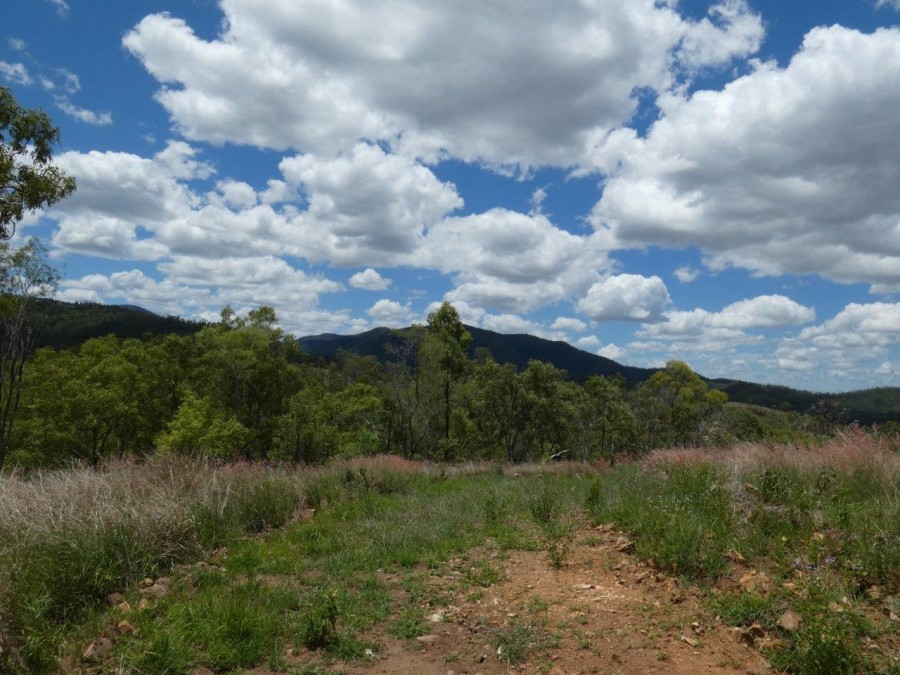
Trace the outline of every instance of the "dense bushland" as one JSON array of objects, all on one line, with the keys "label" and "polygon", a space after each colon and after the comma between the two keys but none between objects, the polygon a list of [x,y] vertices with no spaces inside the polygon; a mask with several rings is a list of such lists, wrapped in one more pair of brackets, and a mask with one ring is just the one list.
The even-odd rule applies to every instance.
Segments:
[{"label": "dense bushland", "polygon": [[226,308],[220,322],[192,334],[143,339],[96,338],[70,350],[41,349],[26,363],[14,431],[8,440],[7,467],[38,468],[83,464],[95,466],[108,457],[144,457],[159,453],[222,459],[281,460],[313,464],[337,457],[396,454],[408,459],[533,461],[549,458],[591,460],[640,455],[656,447],[716,445],[742,440],[811,440],[823,427],[815,418],[728,404],[723,393],[711,389],[684,363],[674,362],[631,391],[620,380],[594,376],[581,386],[551,365],[533,360],[524,371],[496,362],[482,350],[472,360],[465,355],[469,336],[452,306],[446,305],[430,316],[428,325],[409,329],[392,345],[392,358],[382,365],[375,359],[341,352],[333,362],[316,362],[300,353],[295,340],[278,329],[272,308],[261,307],[242,319]]}]

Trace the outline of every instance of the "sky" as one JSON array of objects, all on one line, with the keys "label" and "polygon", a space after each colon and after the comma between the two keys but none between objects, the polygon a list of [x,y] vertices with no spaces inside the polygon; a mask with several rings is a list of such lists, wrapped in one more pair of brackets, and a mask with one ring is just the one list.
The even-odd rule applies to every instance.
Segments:
[{"label": "sky", "polygon": [[900,0],[260,0],[8,0],[0,32],[0,79],[25,107],[42,107],[62,130],[55,161],[79,182],[74,196],[23,221],[15,237],[41,237],[62,274],[58,299],[138,305],[159,313],[214,320],[226,304],[242,312],[262,304],[274,305],[283,329],[296,334],[351,333],[424,321],[441,301],[450,301],[468,325],[559,340],[632,366],[657,367],[678,358],[703,374],[833,392],[900,383]]}]

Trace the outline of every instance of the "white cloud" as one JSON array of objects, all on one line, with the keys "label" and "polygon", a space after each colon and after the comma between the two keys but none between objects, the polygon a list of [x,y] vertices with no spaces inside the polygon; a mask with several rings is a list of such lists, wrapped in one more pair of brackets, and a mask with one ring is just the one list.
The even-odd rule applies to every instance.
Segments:
[{"label": "white cloud", "polygon": [[349,153],[330,159],[307,155],[285,159],[279,164],[287,183],[302,189],[308,199],[308,208],[293,218],[285,235],[293,253],[314,261],[326,261],[339,266],[394,265],[413,262],[426,229],[436,224],[447,214],[464,205],[453,184],[440,182],[429,169],[399,156],[387,154],[377,146],[358,144]]},{"label": "white cloud", "polygon": [[759,63],[753,72],[728,84],[722,91],[699,91],[688,97],[673,94],[660,98],[661,117],[645,139],[630,130],[620,130],[606,138],[596,154],[597,166],[612,173],[591,219],[599,231],[609,228],[621,246],[649,243],[679,247],[697,245],[707,253],[707,264],[715,270],[734,265],[762,274],[816,274],[840,282],[869,282],[874,292],[900,291],[900,164],[900,118],[892,112],[900,108],[900,29],[881,29],[869,35],[835,25],[808,32],[801,50],[784,69],[773,63]]},{"label": "white cloud", "polygon": [[429,230],[424,242],[423,262],[445,273],[455,274],[456,288],[445,298],[452,302],[460,301],[503,312],[528,312],[551,303],[582,293],[599,278],[598,271],[610,265],[599,238],[574,235],[554,226],[545,216],[538,214],[528,215],[498,208],[481,214],[446,219]]},{"label": "white cloud", "polygon": [[27,44],[24,40],[17,38],[9,38],[8,41],[9,48],[15,51],[23,51],[27,49]]},{"label": "white cloud", "polygon": [[551,326],[551,329],[569,332],[584,332],[589,327],[586,323],[578,319],[567,317],[558,317]]},{"label": "white cloud", "polygon": [[481,327],[485,329],[504,334],[523,334],[540,335],[544,332],[541,326],[535,322],[520,316],[511,314],[502,314],[500,315],[485,315],[481,322]]},{"label": "white cloud", "polygon": [[880,9],[884,7],[888,7],[900,11],[900,0],[876,0],[876,8]]},{"label": "white cloud", "polygon": [[711,9],[711,20],[691,21],[679,16],[674,3],[651,0],[598,0],[549,5],[541,0],[498,0],[464,4],[431,0],[359,0],[328,4],[312,0],[223,0],[223,33],[211,42],[200,38],[185,21],[164,13],[147,16],[122,41],[162,85],[157,97],[185,137],[216,143],[231,142],[326,155],[349,148],[360,139],[384,141],[408,155],[435,158],[443,151],[468,161],[480,160],[495,166],[552,164],[570,166],[583,154],[587,143],[630,119],[637,105],[634,93],[638,89],[667,90],[674,82],[670,69],[674,61],[689,70],[719,64],[756,51],[763,36],[761,19],[741,0],[727,0]]},{"label": "white cloud", "polygon": [[55,103],[60,110],[74,119],[81,122],[95,126],[107,126],[112,124],[113,120],[111,113],[107,112],[98,113],[75,105],[67,97],[56,97]]},{"label": "white cloud", "polygon": [[854,373],[859,386],[866,384],[865,371],[876,373],[883,364],[883,359],[900,344],[900,303],[873,303],[867,304],[851,303],[833,318],[817,326],[806,328],[795,337],[782,340],[775,353],[778,366],[792,369],[811,370],[817,369],[826,374],[841,370]]},{"label": "white cloud", "polygon": [[58,15],[63,16],[67,15],[70,9],[70,8],[66,0],[47,0],[56,7],[57,13]]},{"label": "white cloud", "polygon": [[593,335],[580,338],[575,342],[575,346],[579,348],[584,350],[588,350],[598,348],[602,344],[600,339]]},{"label": "white cloud", "polygon": [[619,361],[629,356],[628,350],[620,347],[613,343],[611,343],[596,351],[598,355],[615,361]]},{"label": "white cloud", "polygon": [[678,268],[674,271],[674,275],[677,280],[682,283],[691,283],[700,277],[701,273],[700,271],[688,266],[683,266]]},{"label": "white cloud", "polygon": [[392,281],[384,277],[375,270],[371,268],[367,269],[350,277],[349,283],[352,287],[365,290],[376,291],[385,290],[391,286]]},{"label": "white cloud", "polygon": [[579,301],[576,306],[579,311],[594,320],[652,322],[660,320],[666,307],[671,301],[665,283],[657,276],[649,277],[627,274],[610,277],[593,285],[588,291],[586,296]]},{"label": "white cloud", "polygon": [[33,83],[33,80],[24,64],[20,63],[11,63],[4,61],[0,61],[0,77],[13,84],[21,86],[27,86]]},{"label": "white cloud", "polygon": [[415,321],[416,317],[412,311],[409,303],[402,305],[398,302],[386,299],[380,299],[366,313],[372,318],[376,325],[389,327],[393,328],[409,326]]}]

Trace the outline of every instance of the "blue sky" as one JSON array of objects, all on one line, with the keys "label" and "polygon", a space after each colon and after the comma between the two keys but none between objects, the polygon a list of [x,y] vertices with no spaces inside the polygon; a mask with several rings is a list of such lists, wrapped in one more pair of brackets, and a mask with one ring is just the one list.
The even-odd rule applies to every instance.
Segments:
[{"label": "blue sky", "polygon": [[0,33],[0,84],[10,87],[23,105],[46,109],[63,131],[57,161],[79,181],[73,198],[24,222],[16,236],[41,236],[63,272],[60,299],[135,304],[163,313],[213,319],[226,303],[244,311],[262,303],[275,306],[284,328],[299,335],[421,323],[436,303],[449,299],[468,323],[503,332],[525,332],[561,340],[631,365],[656,367],[673,358],[685,360],[701,373],[829,391],[899,384],[900,358],[900,1],[896,0],[629,0],[477,0],[449,3],[437,0],[11,0]]}]

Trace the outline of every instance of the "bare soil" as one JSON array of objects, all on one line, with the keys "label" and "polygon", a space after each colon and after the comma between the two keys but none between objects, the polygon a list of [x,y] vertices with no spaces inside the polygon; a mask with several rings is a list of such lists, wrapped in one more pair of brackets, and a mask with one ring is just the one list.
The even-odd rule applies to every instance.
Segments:
[{"label": "bare soil", "polygon": [[[603,527],[579,532],[561,570],[552,568],[544,551],[515,551],[502,555],[488,549],[482,551],[494,567],[503,571],[504,580],[483,589],[447,590],[452,599],[448,607],[423,607],[430,633],[414,640],[399,640],[383,630],[364,637],[380,646],[370,662],[324,663],[316,652],[290,650],[286,658],[290,668],[314,667],[353,674],[418,674],[463,675],[507,673],[546,673],[557,675],[584,673],[765,673],[772,672],[759,648],[767,643],[764,635],[756,642],[740,631],[733,631],[701,606],[699,589],[681,586],[676,579],[662,575],[627,553],[630,544],[622,533]],[[455,559],[442,569],[430,571],[429,583],[447,589],[459,587],[453,582],[466,572],[472,557]],[[530,638],[515,644],[526,655],[517,663],[510,663],[510,654],[496,648],[503,638],[518,635]],[[385,574],[385,580],[397,587],[397,602],[404,602],[396,579]],[[253,670],[260,675],[270,671]]]}]

